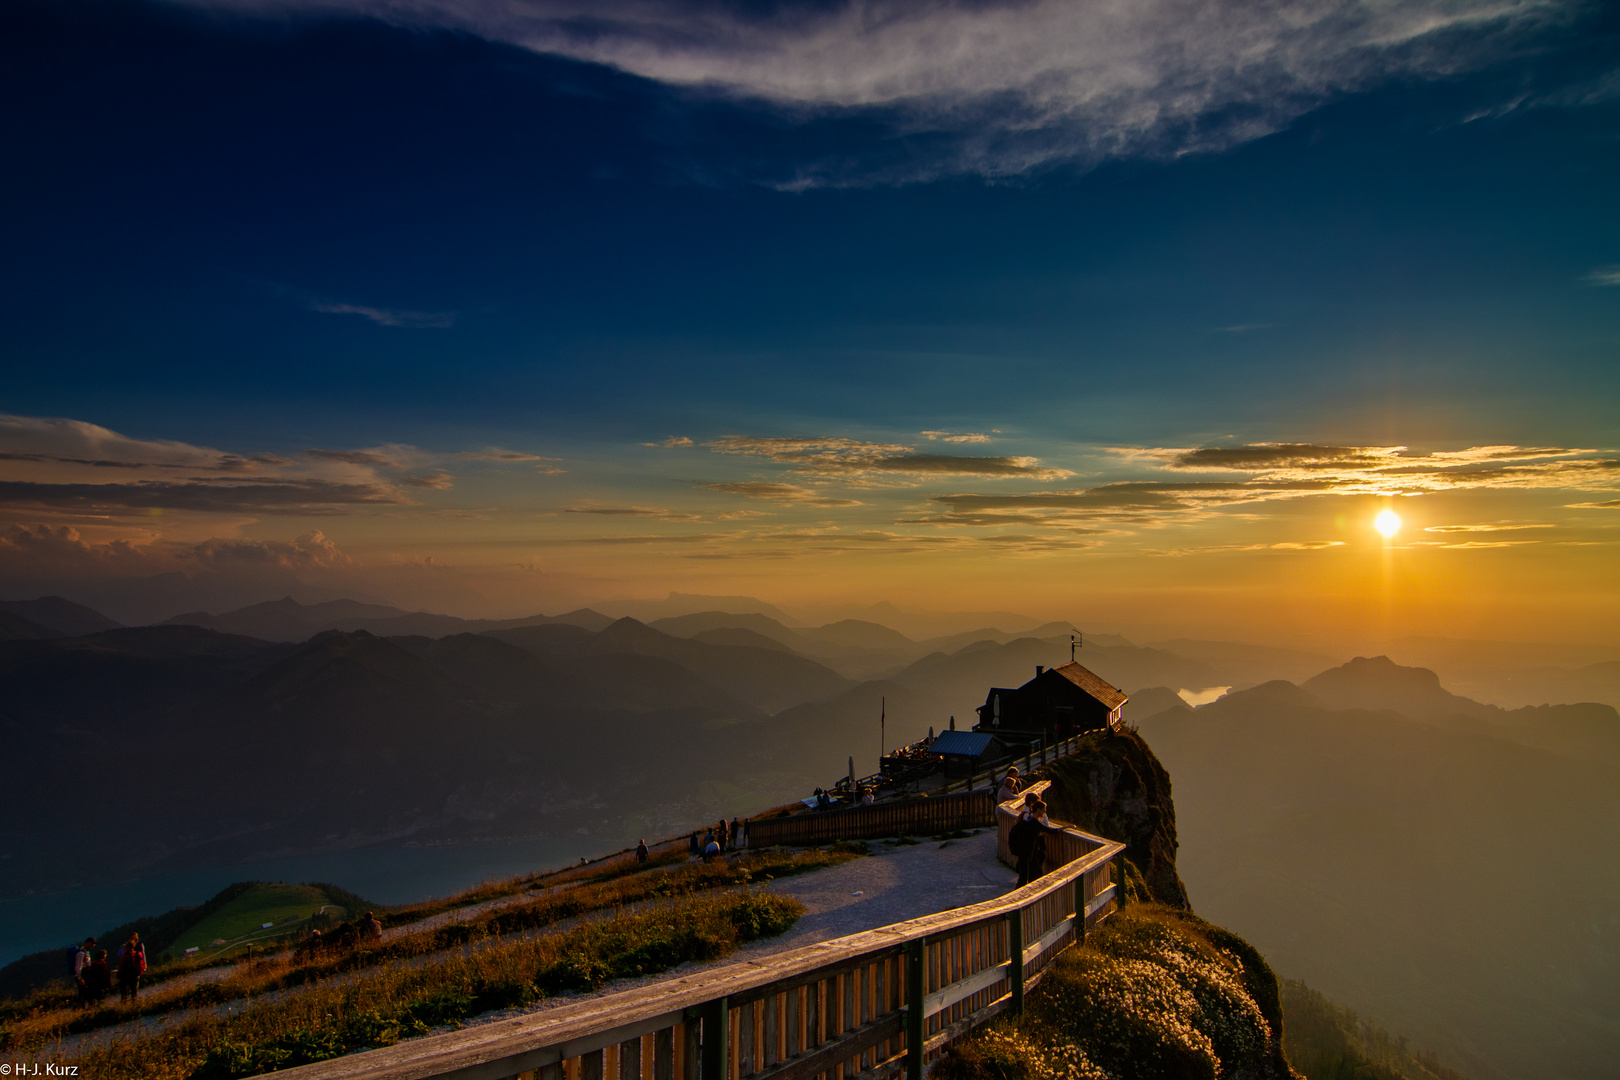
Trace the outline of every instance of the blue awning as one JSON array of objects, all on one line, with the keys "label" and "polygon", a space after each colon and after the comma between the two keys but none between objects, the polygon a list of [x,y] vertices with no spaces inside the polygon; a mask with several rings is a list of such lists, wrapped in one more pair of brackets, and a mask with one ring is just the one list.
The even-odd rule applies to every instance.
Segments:
[{"label": "blue awning", "polygon": [[982,756],[992,743],[994,736],[988,733],[960,731],[947,731],[940,734],[929,747],[932,753],[977,757]]}]

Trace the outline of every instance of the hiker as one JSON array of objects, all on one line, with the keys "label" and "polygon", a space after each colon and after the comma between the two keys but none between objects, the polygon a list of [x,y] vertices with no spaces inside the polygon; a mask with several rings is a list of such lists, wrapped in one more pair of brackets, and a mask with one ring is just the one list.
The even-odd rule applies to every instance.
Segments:
[{"label": "hiker", "polygon": [[1022,790],[1022,783],[1019,776],[1019,770],[1015,765],[1009,768],[996,794],[996,800],[997,804],[1015,799]]},{"label": "hiker", "polygon": [[86,978],[86,973],[92,962],[92,952],[96,945],[94,937],[87,937],[82,944],[75,946],[71,951],[69,962],[70,976],[77,989],[81,1003],[90,1000]]},{"label": "hiker", "polygon": [[643,838],[638,841],[635,854],[638,864],[644,864],[648,861],[649,855],[649,851],[645,839]]},{"label": "hiker", "polygon": [[1009,833],[1008,842],[1009,850],[1018,860],[1018,888],[1043,875],[1046,858],[1046,834],[1053,829],[1047,816],[1045,803],[1036,793],[1030,793],[1026,797],[1022,814]]},{"label": "hiker", "polygon": [[144,946],[140,943],[138,933],[132,933],[120,950],[118,968],[120,1000],[133,1002],[137,995],[140,977],[145,973],[147,967]]},{"label": "hiker", "polygon": [[371,943],[380,943],[383,935],[383,928],[381,923],[372,912],[368,911],[365,916],[366,920],[362,927],[362,935],[365,940]]},{"label": "hiker", "polygon": [[730,838],[729,827],[726,819],[720,818],[714,831],[718,842],[723,852],[729,848]]},{"label": "hiker", "polygon": [[112,991],[112,972],[108,962],[106,949],[95,949],[91,962],[85,970],[86,991],[88,999],[91,1003],[98,1003]]},{"label": "hiker", "polygon": [[721,848],[712,829],[704,835],[702,847],[702,856],[705,862],[712,862],[714,858],[721,854]]},{"label": "hiker", "polygon": [[741,825],[738,819],[734,817],[730,824],[729,833],[732,849],[741,849],[744,845]]}]

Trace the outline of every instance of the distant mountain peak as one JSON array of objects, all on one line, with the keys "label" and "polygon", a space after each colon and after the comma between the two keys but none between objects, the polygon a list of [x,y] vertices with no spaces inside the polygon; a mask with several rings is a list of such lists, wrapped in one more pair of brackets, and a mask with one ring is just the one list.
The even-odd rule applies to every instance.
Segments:
[{"label": "distant mountain peak", "polygon": [[1371,657],[1357,657],[1339,667],[1328,669],[1305,681],[1302,686],[1332,708],[1343,709],[1356,708],[1393,711],[1417,719],[1437,719],[1453,715],[1486,718],[1497,715],[1501,710],[1451,693],[1444,689],[1436,673],[1426,668],[1401,666],[1385,655]]}]

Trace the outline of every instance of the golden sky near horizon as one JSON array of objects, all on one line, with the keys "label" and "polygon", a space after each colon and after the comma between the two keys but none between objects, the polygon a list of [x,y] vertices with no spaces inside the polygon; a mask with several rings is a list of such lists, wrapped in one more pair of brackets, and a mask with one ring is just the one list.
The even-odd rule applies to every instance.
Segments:
[{"label": "golden sky near horizon", "polygon": [[[605,451],[543,454],[486,447],[444,452],[405,446],[264,451],[134,439],[82,422],[10,417],[0,423],[6,488],[0,570],[9,591],[176,571],[246,577],[279,569],[329,593],[358,592],[409,607],[488,617],[559,611],[614,597],[659,598],[670,592],[753,596],[789,609],[813,612],[885,600],[923,610],[1007,610],[1129,634],[1349,643],[1413,634],[1512,640],[1620,642],[1619,461],[1611,452],[1579,448],[1342,446],[1282,443],[1171,447],[1031,447],[1003,434],[934,432],[890,439],[670,438]],[[1374,525],[1380,510],[1398,513],[1401,527],[1387,538]]]}]

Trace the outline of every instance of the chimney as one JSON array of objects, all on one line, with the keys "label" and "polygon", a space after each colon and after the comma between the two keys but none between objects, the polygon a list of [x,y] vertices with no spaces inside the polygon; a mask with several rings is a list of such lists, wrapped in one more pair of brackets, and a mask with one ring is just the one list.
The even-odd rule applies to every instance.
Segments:
[{"label": "chimney", "polygon": [[1039,663],[1036,667],[1036,676],[1038,677],[1043,674],[1045,669],[1044,665],[1039,665]]}]

